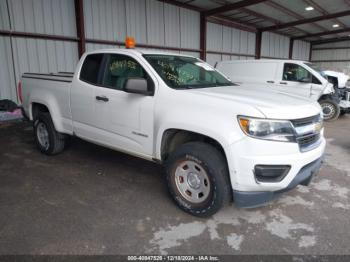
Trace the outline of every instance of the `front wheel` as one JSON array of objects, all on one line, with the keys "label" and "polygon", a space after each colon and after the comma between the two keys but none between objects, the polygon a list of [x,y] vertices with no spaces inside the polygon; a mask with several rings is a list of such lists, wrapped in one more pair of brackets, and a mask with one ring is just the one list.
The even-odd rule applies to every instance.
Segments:
[{"label": "front wheel", "polygon": [[319,101],[320,104],[322,109],[323,115],[325,121],[332,121],[337,120],[340,114],[340,108],[338,104],[333,100],[329,99],[327,99]]},{"label": "front wheel", "polygon": [[171,154],[165,164],[167,185],[170,193],[176,204],[184,211],[196,216],[203,217],[207,217],[217,212],[225,203],[229,202],[231,195],[231,188],[229,180],[229,176],[226,162],[224,156],[214,147],[208,144],[197,142],[190,142],[181,146]]}]

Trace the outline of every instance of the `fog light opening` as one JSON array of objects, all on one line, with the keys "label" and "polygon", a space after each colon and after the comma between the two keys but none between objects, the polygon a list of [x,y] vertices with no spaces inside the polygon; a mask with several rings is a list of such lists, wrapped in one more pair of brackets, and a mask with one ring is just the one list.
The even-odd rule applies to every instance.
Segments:
[{"label": "fog light opening", "polygon": [[292,166],[288,165],[256,165],[254,169],[254,173],[256,181],[261,182],[278,182],[282,181],[289,172]]}]

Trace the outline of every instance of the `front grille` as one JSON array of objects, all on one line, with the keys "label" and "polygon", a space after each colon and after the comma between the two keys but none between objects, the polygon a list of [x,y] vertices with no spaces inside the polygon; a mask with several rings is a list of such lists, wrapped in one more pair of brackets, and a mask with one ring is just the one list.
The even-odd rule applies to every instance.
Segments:
[{"label": "front grille", "polygon": [[291,120],[292,123],[294,127],[297,127],[304,126],[319,122],[320,120],[320,115],[316,115],[316,116],[307,117],[307,118]]},{"label": "front grille", "polygon": [[320,136],[320,134],[318,133],[314,134],[311,134],[303,136],[297,137],[297,141],[300,147],[300,148],[304,149],[312,145],[319,140]]},{"label": "front grille", "polygon": [[[302,151],[306,151],[310,150],[316,146],[320,140],[321,135],[320,134],[319,130],[315,130],[301,134],[297,134],[296,139],[299,145],[300,150]],[[320,115],[310,117],[301,119],[291,120],[292,124],[293,124],[294,128],[298,129],[319,123],[322,121]]]}]

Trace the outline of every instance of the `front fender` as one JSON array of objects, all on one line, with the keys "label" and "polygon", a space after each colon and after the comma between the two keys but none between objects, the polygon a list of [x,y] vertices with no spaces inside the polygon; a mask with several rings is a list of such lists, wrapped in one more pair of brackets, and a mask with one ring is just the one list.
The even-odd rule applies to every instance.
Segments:
[{"label": "front fender", "polygon": [[[205,125],[185,124],[182,122],[171,121],[173,122],[168,122],[161,125],[156,133],[156,144],[155,148],[156,150],[155,155],[157,159],[161,160],[161,152],[163,137],[167,130],[173,129],[178,130],[186,131],[199,134],[205,136],[209,137],[214,140],[218,142],[222,146],[227,156],[226,148],[235,141],[237,141],[243,138],[243,133],[236,132],[233,130],[238,130],[233,128],[233,123],[229,130],[227,127],[215,128],[211,128],[210,129],[211,125]],[[242,131],[239,129],[240,132]]]}]

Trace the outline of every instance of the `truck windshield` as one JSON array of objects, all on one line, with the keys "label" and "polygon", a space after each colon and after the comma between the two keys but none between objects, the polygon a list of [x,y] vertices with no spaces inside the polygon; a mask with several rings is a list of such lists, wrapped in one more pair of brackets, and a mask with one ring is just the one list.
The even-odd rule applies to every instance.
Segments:
[{"label": "truck windshield", "polygon": [[314,64],[310,63],[303,63],[306,65],[311,68],[317,72],[323,77],[326,79],[327,79],[327,76],[320,67]]},{"label": "truck windshield", "polygon": [[230,86],[235,85],[227,78],[221,74],[212,67],[206,63],[195,58],[182,56],[164,55],[144,55],[145,58],[151,65],[165,82],[169,87],[176,89],[182,89],[201,88],[223,86]]}]

